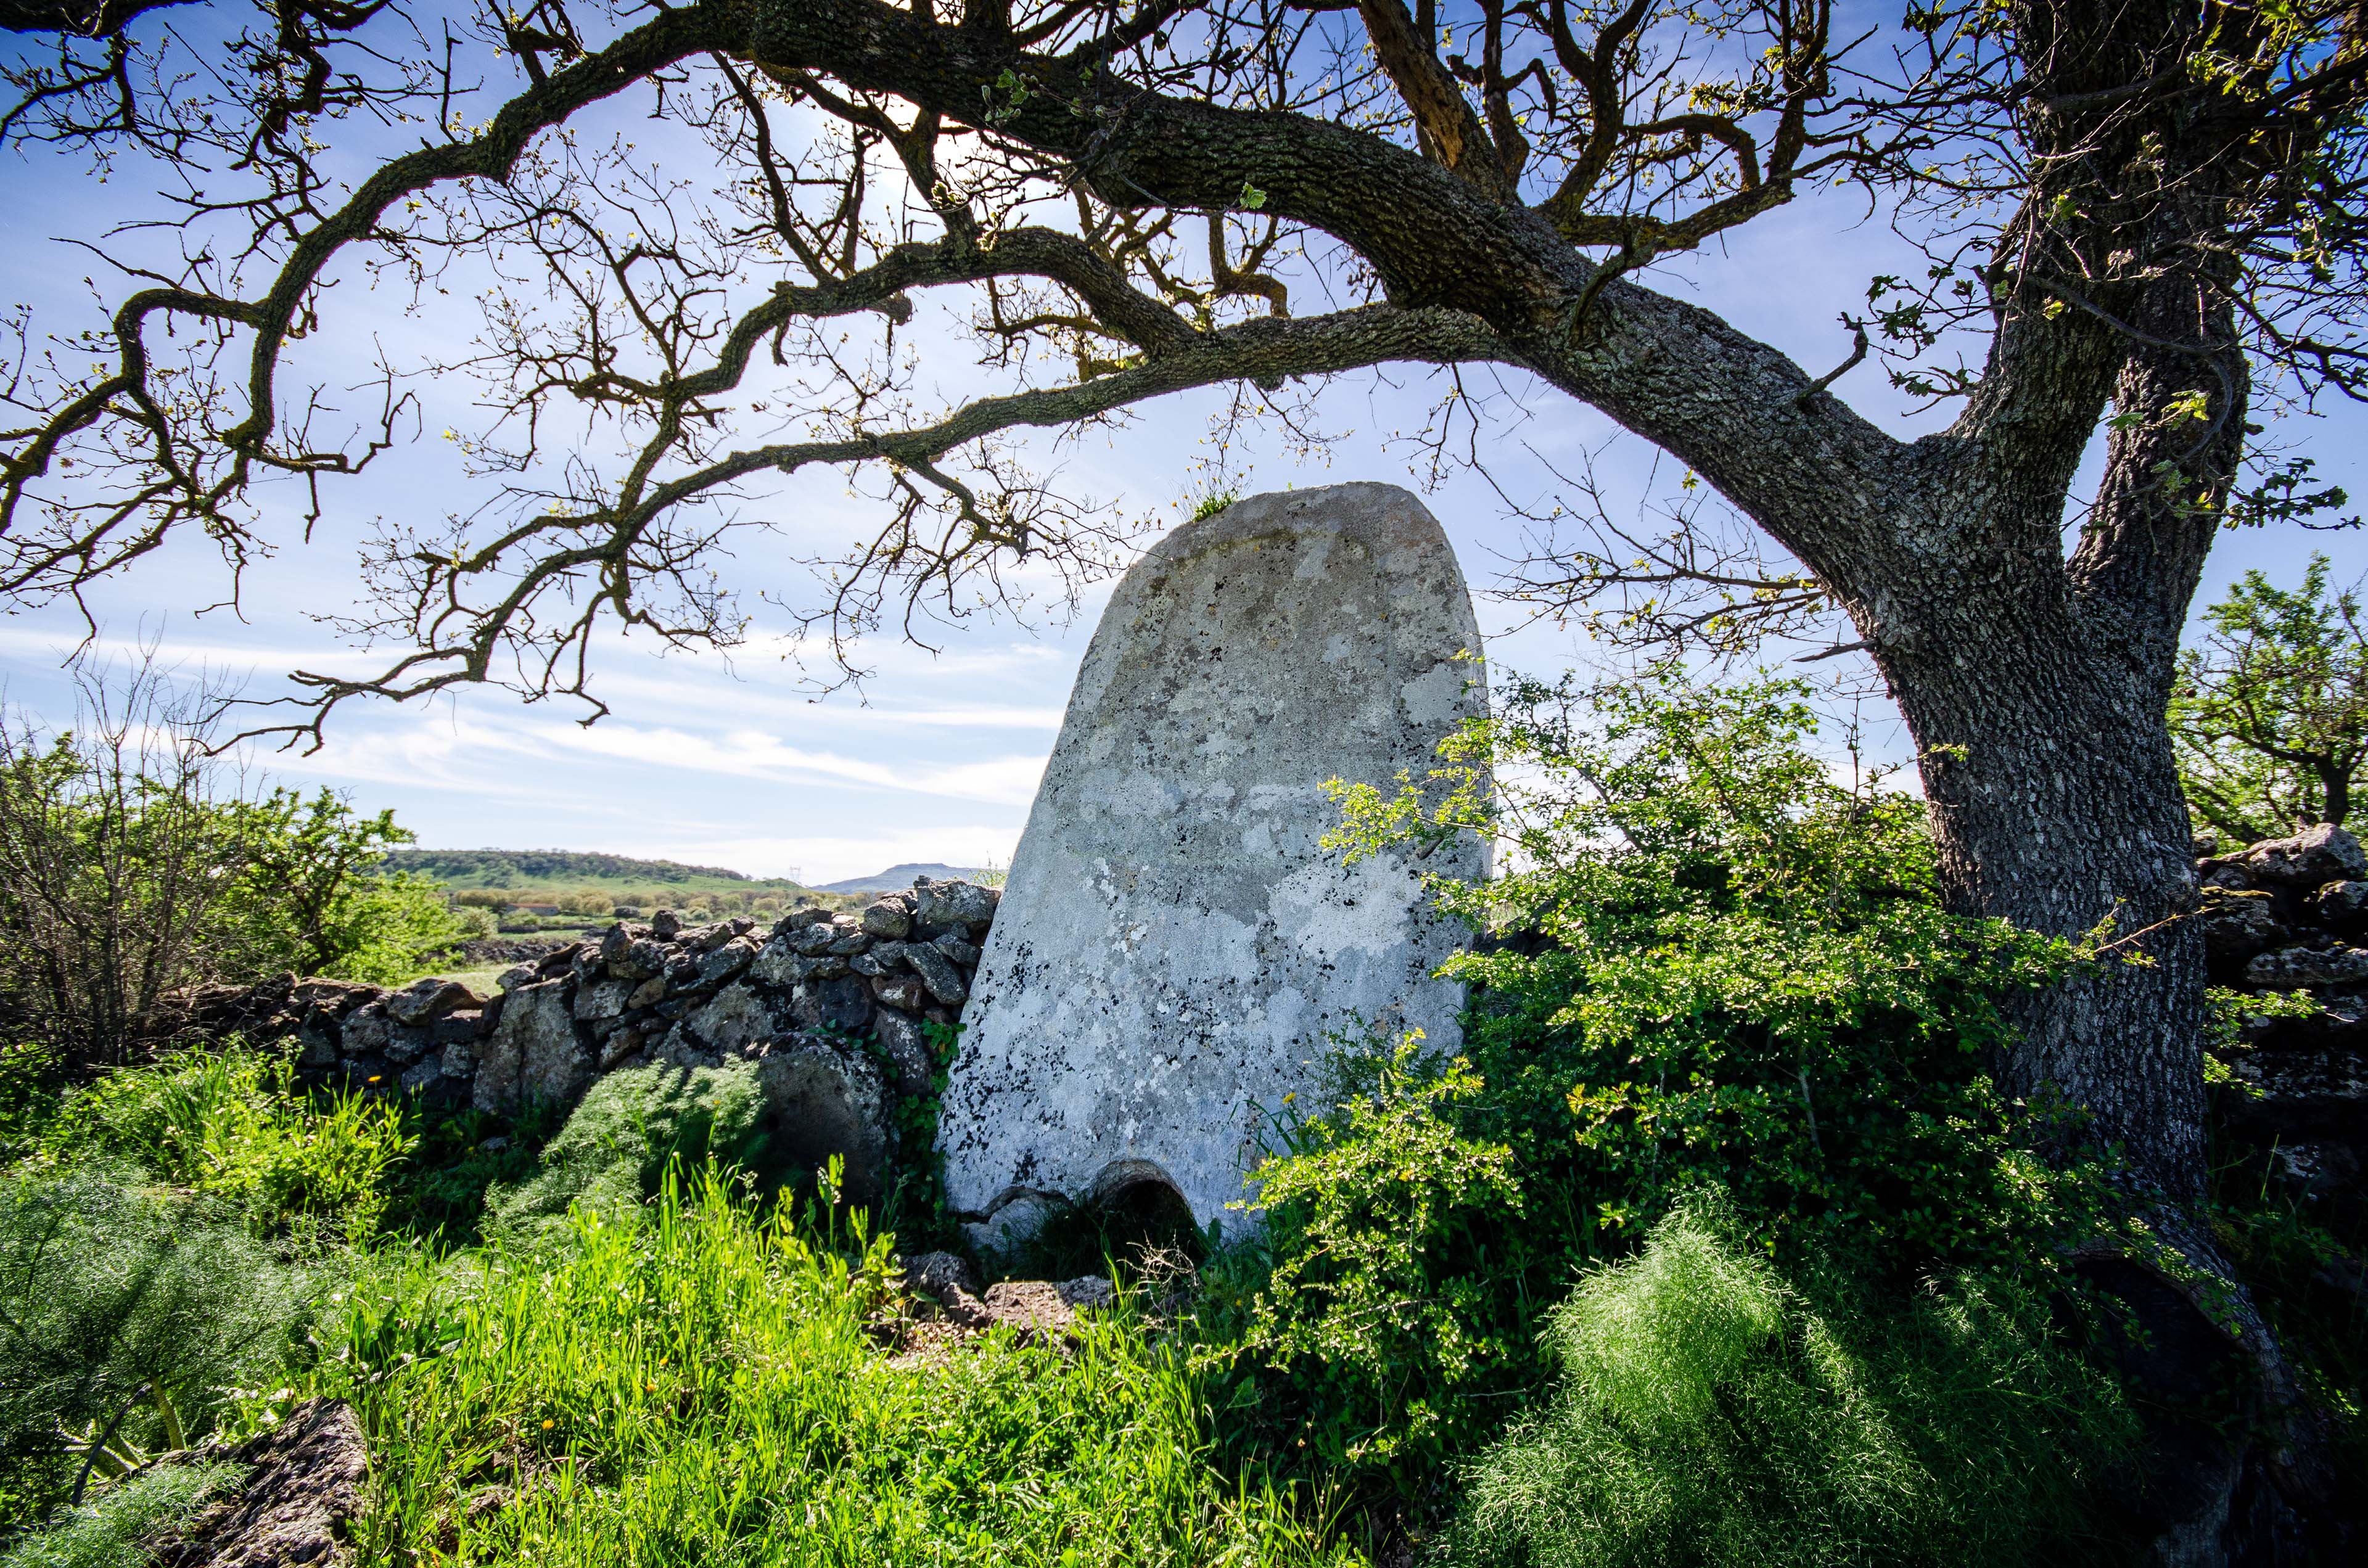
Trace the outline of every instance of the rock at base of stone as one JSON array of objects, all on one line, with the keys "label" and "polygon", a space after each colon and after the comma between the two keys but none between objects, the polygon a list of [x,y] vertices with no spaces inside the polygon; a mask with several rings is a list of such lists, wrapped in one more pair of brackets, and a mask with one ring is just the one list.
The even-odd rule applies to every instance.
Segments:
[{"label": "rock at base of stone", "polygon": [[1001,1199],[984,1221],[962,1225],[963,1237],[973,1254],[989,1267],[1004,1267],[1022,1255],[1042,1228],[1068,1206],[1056,1196],[1021,1191]]},{"label": "rock at base of stone", "polygon": [[[1458,1045],[1462,986],[1432,978],[1463,935],[1434,914],[1413,864],[1388,853],[1347,867],[1319,841],[1339,820],[1326,783],[1337,778],[1395,793],[1402,772],[1422,779],[1442,738],[1486,710],[1476,621],[1449,541],[1417,498],[1391,485],[1358,484],[1252,498],[1173,532],[1125,575],[1093,636],[974,976],[939,1120],[947,1199],[957,1213],[981,1214],[1012,1184],[1084,1201],[1106,1169],[1133,1160],[1179,1197],[1198,1223],[1240,1223],[1246,1169],[1261,1146],[1260,1111],[1320,1093],[1327,1037],[1423,1031],[1432,1051]],[[1425,869],[1469,881],[1486,877],[1486,846],[1468,836],[1438,848]],[[915,913],[926,932],[942,902],[922,886]]]},{"label": "rock at base of stone", "polygon": [[919,1255],[905,1261],[904,1279],[907,1294],[927,1295],[945,1301],[957,1292],[976,1298],[985,1289],[976,1267],[968,1259],[952,1253],[934,1252]]},{"label": "rock at base of stone", "polygon": [[343,1568],[356,1560],[343,1540],[345,1527],[362,1504],[369,1456],[355,1409],[340,1401],[318,1399],[298,1405],[279,1426],[224,1455],[233,1462],[255,1467],[238,1492],[205,1506],[151,1561],[160,1568],[276,1568],[302,1563],[306,1568]]}]

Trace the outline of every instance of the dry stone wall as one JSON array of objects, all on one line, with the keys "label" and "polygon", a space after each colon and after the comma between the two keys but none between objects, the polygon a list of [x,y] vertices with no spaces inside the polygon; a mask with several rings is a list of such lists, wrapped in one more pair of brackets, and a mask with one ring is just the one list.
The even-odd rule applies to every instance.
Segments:
[{"label": "dry stone wall", "polygon": [[876,1179],[889,1151],[892,1097],[933,1095],[941,1085],[946,1037],[926,1026],[951,1026],[968,993],[1000,899],[996,889],[921,877],[910,892],[885,894],[856,915],[804,907],[766,929],[746,917],[690,927],[663,909],[647,924],[619,923],[598,939],[560,948],[505,972],[489,998],[450,980],[427,979],[398,991],[290,976],[255,990],[216,993],[199,1000],[211,1028],[293,1042],[303,1076],[508,1115],[530,1101],[571,1105],[598,1074],[641,1065],[716,1066],[732,1060],[755,1060],[777,1123],[792,1148],[848,1154],[855,1196]]},{"label": "dry stone wall", "polygon": [[2233,1039],[2214,1042],[2214,1101],[2223,1137],[2265,1153],[2273,1176],[2330,1219],[2368,1207],[2368,857],[2351,832],[2323,824],[2296,835],[2218,854],[2216,844],[2199,840],[2199,909],[2213,981],[2244,994],[2305,996],[2308,1010],[2289,1017],[2263,1011],[2246,1017]]}]

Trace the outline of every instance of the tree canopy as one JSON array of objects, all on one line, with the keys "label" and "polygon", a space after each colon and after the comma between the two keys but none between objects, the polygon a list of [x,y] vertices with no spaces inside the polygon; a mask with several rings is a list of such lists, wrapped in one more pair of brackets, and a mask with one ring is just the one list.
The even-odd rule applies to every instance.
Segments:
[{"label": "tree canopy", "polygon": [[2352,779],[2368,750],[2368,634],[2364,636],[2357,587],[2328,593],[2328,560],[2317,554],[2294,589],[2280,589],[2259,571],[2248,571],[2228,597],[2204,612],[2209,631],[2201,645],[2183,651],[2169,716],[2190,804],[2212,826],[2246,843],[2272,838],[2318,822],[2342,824],[2351,813]]},{"label": "tree canopy", "polygon": [[[2359,250],[2363,51],[2354,6],[1919,3],[1857,22],[1819,0],[1490,0],[1442,7],[1434,0],[969,0],[960,12],[866,0],[711,0],[652,10],[541,1],[527,12],[297,0],[206,6],[27,0],[0,19],[28,35],[0,132],[164,181],[153,218],[181,232],[180,261],[162,270],[124,252],[108,324],[76,335],[20,319],[0,498],[0,594],[66,595],[195,527],[239,561],[258,545],[256,486],[292,478],[328,513],[345,479],[410,440],[420,377],[472,377],[483,419],[447,430],[484,484],[476,511],[383,525],[365,558],[372,608],[348,631],[410,648],[370,677],[312,675],[306,726],[342,700],[490,679],[585,698],[594,632],[613,620],[679,643],[733,642],[749,619],[711,565],[728,537],[779,512],[785,476],[837,469],[878,501],[877,531],[825,558],[800,620],[839,638],[1003,597],[1017,562],[1086,578],[1125,559],[1124,517],[1049,482],[1011,441],[1025,427],[1088,426],[1184,388],[1234,385],[1238,414],[1307,434],[1301,393],[1330,373],[1394,361],[1514,367],[1587,402],[1673,453],[1797,558],[1763,567],[1753,546],[1705,549],[1691,517],[1662,539],[1612,518],[1550,556],[1532,588],[1591,604],[1607,586],[1656,610],[1647,625],[1721,631],[1844,607],[1873,643],[1917,637],[1924,538],[1962,496],[2039,506],[2004,547],[2053,553],[2066,484],[2101,421],[2112,453],[2069,584],[2147,638],[2172,635],[2202,544],[2159,514],[2241,523],[2340,506],[2300,460],[2268,453],[2241,479],[2247,394],[2257,373],[2282,397],[2363,391]],[[1931,258],[1925,277],[1878,277],[1822,376],[1645,281],[1652,263],[1833,186],[1851,187]],[[359,280],[418,297],[491,283],[473,348],[453,363],[364,340],[347,302]],[[963,317],[1001,391],[947,405],[923,392],[908,348],[916,308],[941,301]],[[1904,388],[1963,408],[1945,434],[1904,442],[1850,412],[1838,377],[1873,358]],[[1432,434],[1445,458],[1470,407],[1450,376]],[[320,365],[376,366],[364,410]]]}]

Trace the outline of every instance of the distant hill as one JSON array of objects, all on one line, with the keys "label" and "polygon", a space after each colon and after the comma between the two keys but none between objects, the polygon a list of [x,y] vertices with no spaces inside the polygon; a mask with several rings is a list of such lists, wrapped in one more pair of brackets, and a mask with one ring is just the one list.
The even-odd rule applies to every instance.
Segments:
[{"label": "distant hill", "polygon": [[556,851],[399,849],[387,854],[387,869],[422,874],[458,890],[597,887],[750,893],[803,892],[803,884],[789,879],[759,879],[731,869],[606,854]]},{"label": "distant hill", "polygon": [[959,868],[940,863],[906,863],[894,866],[880,873],[818,885],[821,891],[848,894],[882,892],[910,889],[916,877],[927,876],[934,880],[966,879],[975,875],[978,868]]}]

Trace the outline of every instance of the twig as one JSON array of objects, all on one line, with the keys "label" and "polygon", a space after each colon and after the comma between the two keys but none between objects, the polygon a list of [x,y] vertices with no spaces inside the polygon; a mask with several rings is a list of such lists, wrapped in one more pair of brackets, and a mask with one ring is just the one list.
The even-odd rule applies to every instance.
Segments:
[{"label": "twig", "polygon": [[1845,325],[1850,328],[1853,334],[1854,347],[1849,357],[1836,369],[1812,382],[1794,400],[1795,408],[1805,410],[1813,399],[1865,359],[1869,352],[1869,342],[1863,324],[1843,313],[1838,319]]}]

